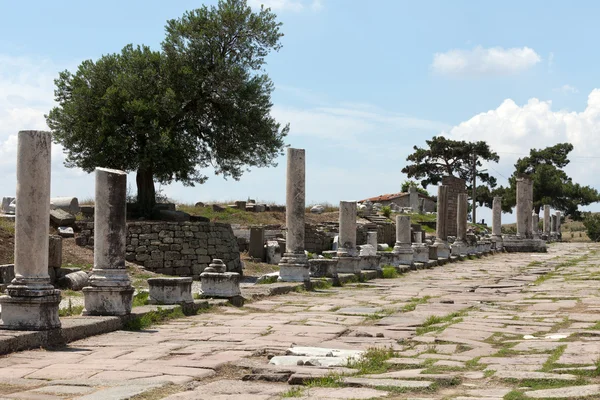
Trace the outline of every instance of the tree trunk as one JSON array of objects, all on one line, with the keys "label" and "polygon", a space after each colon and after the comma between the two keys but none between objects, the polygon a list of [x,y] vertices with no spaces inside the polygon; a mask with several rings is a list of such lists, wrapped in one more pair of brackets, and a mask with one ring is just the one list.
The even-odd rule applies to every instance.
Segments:
[{"label": "tree trunk", "polygon": [[153,173],[151,168],[146,168],[140,167],[137,172],[136,176],[137,192],[137,201],[140,213],[142,217],[150,218],[156,202],[155,199],[155,190],[153,178]]}]

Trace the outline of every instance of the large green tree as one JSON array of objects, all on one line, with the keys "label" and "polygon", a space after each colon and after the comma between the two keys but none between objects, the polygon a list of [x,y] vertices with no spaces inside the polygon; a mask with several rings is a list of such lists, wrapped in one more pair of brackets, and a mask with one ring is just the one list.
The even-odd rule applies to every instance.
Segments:
[{"label": "large green tree", "polygon": [[573,150],[573,145],[569,143],[561,143],[542,149],[531,149],[529,156],[518,159],[515,165],[515,171],[509,179],[509,187],[498,189],[494,194],[503,196],[503,209],[509,211],[516,203],[516,178],[521,175],[527,175],[533,180],[533,211],[539,214],[542,207],[546,204],[568,216],[577,219],[581,217],[579,206],[585,206],[600,200],[599,192],[591,187],[578,184],[573,182],[563,169],[569,164],[568,154]]},{"label": "large green tree", "polygon": [[451,175],[465,180],[470,194],[473,175],[473,166],[474,160],[478,184],[476,195],[477,201],[482,205],[490,200],[490,189],[496,186],[496,178],[492,176],[486,171],[479,171],[482,165],[482,161],[493,162],[498,162],[499,158],[498,154],[492,151],[487,143],[483,141],[473,142],[460,141],[448,139],[442,136],[435,136],[430,140],[426,140],[426,147],[413,146],[414,152],[407,157],[408,164],[401,170],[410,178],[419,179],[424,189],[429,185],[438,185],[442,180],[443,176]]},{"label": "large green tree", "polygon": [[56,81],[55,97],[58,105],[47,114],[47,122],[53,132],[55,142],[62,144],[67,153],[66,166],[81,168],[89,173],[99,166],[135,171],[139,205],[143,214],[149,215],[155,203],[155,182],[166,184],[176,181],[192,186],[203,182],[208,178],[202,170],[211,167],[217,174],[238,179],[248,167],[269,167],[281,152],[289,127],[280,125],[271,115],[273,83],[264,71],[265,58],[269,53],[280,49],[281,25],[269,8],[253,12],[245,0],[220,0],[217,5],[186,12],[181,18],[168,21],[161,51],[154,51],[145,46],[128,45],[120,53],[105,55],[96,61],[85,60],[74,73],[64,70]]}]

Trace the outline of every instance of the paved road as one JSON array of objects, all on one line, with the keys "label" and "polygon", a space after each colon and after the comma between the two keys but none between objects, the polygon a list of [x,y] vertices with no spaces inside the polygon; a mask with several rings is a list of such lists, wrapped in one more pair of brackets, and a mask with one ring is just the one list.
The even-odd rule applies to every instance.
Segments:
[{"label": "paved road", "polygon": [[[249,304],[242,308],[224,307],[209,313],[180,319],[140,332],[120,331],[79,341],[60,351],[25,351],[0,358],[0,398],[7,399],[226,399],[263,400],[287,397],[318,399],[503,399],[600,397],[600,379],[596,365],[600,363],[599,285],[600,276],[598,246],[586,244],[553,244],[547,254],[501,254],[406,274],[396,279],[379,280],[337,288],[272,297]],[[348,365],[343,357],[374,347],[391,349],[395,354],[371,351],[358,360],[367,361],[378,355],[390,359],[371,365],[365,362]],[[326,377],[307,386],[290,385],[285,381],[308,382],[310,377]]]}]

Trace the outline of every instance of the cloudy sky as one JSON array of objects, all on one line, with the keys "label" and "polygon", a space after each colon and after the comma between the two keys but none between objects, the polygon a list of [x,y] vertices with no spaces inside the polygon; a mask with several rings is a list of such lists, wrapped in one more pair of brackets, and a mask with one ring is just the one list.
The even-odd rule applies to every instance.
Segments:
[{"label": "cloudy sky", "polygon": [[[422,146],[427,138],[441,134],[463,140],[486,140],[502,159],[488,168],[504,185],[517,158],[527,154],[531,147],[539,148],[567,141],[575,146],[568,171],[578,183],[600,187],[600,85],[596,49],[600,28],[596,19],[600,5],[592,2],[569,3],[530,1],[476,2],[472,1],[328,0],[248,0],[253,7],[270,6],[284,24],[283,50],[269,56],[267,70],[275,84],[273,115],[281,122],[292,124],[288,144],[307,150],[307,202],[312,203],[359,199],[398,191],[405,178],[400,172],[413,145]],[[53,80],[61,69],[72,70],[85,59],[96,59],[103,54],[117,52],[128,43],[145,44],[157,49],[164,36],[164,22],[200,5],[198,1],[167,2],[156,0],[84,2],[71,0],[19,2],[0,0],[0,195],[15,194],[16,133],[23,129],[46,129],[44,116],[53,105]],[[206,184],[189,189],[177,184],[162,188],[169,197],[184,202],[245,199],[249,197],[283,203],[285,198],[285,160],[281,159],[277,168],[254,170],[235,181],[212,176]],[[88,198],[93,195],[93,178],[81,171],[64,168],[61,147],[54,146],[52,169],[52,195]],[[135,188],[134,176],[130,175],[131,188]]]}]

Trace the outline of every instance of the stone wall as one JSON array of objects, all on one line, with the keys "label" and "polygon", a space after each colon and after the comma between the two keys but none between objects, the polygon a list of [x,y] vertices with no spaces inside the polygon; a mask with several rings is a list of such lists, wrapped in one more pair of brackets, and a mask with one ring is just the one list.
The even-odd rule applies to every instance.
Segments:
[{"label": "stone wall", "polygon": [[[126,260],[138,264],[151,271],[162,274],[180,276],[191,276],[198,280],[200,274],[214,258],[222,259],[227,266],[227,271],[242,273],[242,266],[237,241],[229,224],[202,222],[176,222],[144,221],[127,223],[126,254]],[[94,222],[77,222],[79,230],[76,236],[76,243],[81,246],[93,247]]]},{"label": "stone wall", "polygon": [[333,242],[333,237],[322,229],[314,225],[305,224],[305,249],[309,252],[313,253],[320,254],[324,251],[331,250]]},{"label": "stone wall", "polygon": [[466,193],[466,184],[464,180],[453,176],[444,176],[442,180],[442,185],[448,186],[448,198],[447,221],[447,235],[452,236],[457,236],[457,199],[459,193]]}]

